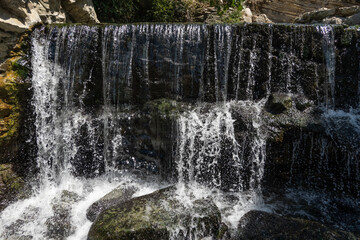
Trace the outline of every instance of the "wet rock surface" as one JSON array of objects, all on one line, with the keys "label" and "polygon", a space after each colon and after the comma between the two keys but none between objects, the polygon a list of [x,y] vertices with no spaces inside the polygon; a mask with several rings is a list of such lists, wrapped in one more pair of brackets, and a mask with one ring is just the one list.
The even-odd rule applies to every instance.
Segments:
[{"label": "wet rock surface", "polygon": [[107,209],[125,202],[131,199],[134,193],[138,190],[134,187],[130,186],[121,185],[103,197],[99,200],[92,204],[88,210],[87,211],[87,217],[90,221],[94,222],[99,214]]},{"label": "wet rock surface", "polygon": [[72,205],[81,199],[76,193],[71,192],[67,191],[63,191],[59,197],[53,200],[52,204],[52,208],[54,212],[53,216],[47,219],[45,223],[47,227],[47,232],[46,234],[49,239],[63,239],[69,236],[74,232],[75,226],[72,225],[71,220],[71,213]]},{"label": "wet rock surface", "polygon": [[267,110],[268,111],[273,114],[279,114],[284,112],[292,107],[292,100],[290,95],[284,94],[275,93],[271,94],[265,106]]},{"label": "wet rock surface", "polygon": [[176,188],[169,187],[141,197],[134,198],[128,201],[107,209],[101,213],[92,226],[88,236],[88,240],[99,239],[168,239],[173,235],[178,238],[187,238],[191,235],[200,238],[207,238],[205,237],[215,238],[219,232],[221,221],[221,216],[219,211],[215,205],[210,201],[204,199],[195,201],[191,206],[187,206],[178,199],[176,199]]},{"label": "wet rock surface", "polygon": [[344,239],[353,240],[357,239],[353,234],[337,230],[316,222],[313,222],[308,220],[284,217],[274,214],[258,211],[250,211],[240,220],[237,232],[237,236],[233,239],[245,239],[243,240],[252,239],[298,239]]},{"label": "wet rock surface", "polygon": [[25,186],[24,180],[17,175],[13,170],[13,166],[10,164],[0,164],[0,211],[1,211],[8,205],[15,200],[25,196],[25,190],[24,186]]}]

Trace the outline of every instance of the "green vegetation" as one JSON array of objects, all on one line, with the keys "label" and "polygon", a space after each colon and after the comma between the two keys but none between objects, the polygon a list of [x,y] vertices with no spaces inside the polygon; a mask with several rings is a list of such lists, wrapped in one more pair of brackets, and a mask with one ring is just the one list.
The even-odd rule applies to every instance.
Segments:
[{"label": "green vegetation", "polygon": [[18,63],[18,61],[14,61],[11,65],[11,70],[15,72],[16,75],[22,79],[25,79],[27,77],[29,69],[26,67],[25,67]]},{"label": "green vegetation", "polygon": [[219,0],[130,0],[126,1],[120,0],[93,0],[95,9],[97,13],[98,17],[101,22],[114,23],[145,22],[182,22],[203,21],[198,17],[202,15],[208,17],[206,9],[215,7],[216,11],[212,17],[217,19],[215,22],[236,23],[241,21],[241,13],[243,0],[224,0],[224,2],[220,2]]},{"label": "green vegetation", "polygon": [[188,12],[190,8],[190,3],[184,2],[186,1],[168,0],[153,0],[152,8],[151,10],[152,20],[156,21],[157,22],[185,22],[187,19]]},{"label": "green vegetation", "polygon": [[235,9],[231,11],[228,9],[227,11],[223,11],[220,13],[221,19],[220,17],[220,22],[225,23],[237,23],[242,22],[242,14],[241,9],[243,8],[235,8]]},{"label": "green vegetation", "polygon": [[97,14],[100,21],[103,22],[115,23],[116,22],[132,22],[142,20],[142,16],[139,10],[140,6],[139,2],[142,0],[125,0],[127,1],[121,0],[93,0],[95,10]]}]

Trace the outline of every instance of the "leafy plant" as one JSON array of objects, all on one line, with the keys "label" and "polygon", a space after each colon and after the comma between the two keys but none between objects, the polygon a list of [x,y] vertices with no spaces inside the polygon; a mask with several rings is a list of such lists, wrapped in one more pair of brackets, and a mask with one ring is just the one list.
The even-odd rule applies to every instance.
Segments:
[{"label": "leafy plant", "polygon": [[163,22],[182,22],[186,21],[186,18],[188,14],[188,10],[189,6],[187,5],[185,1],[173,0],[153,0],[153,6],[151,10],[153,18],[152,20],[154,21]]},{"label": "leafy plant", "polygon": [[29,71],[28,68],[25,67],[20,64],[16,61],[11,64],[11,70],[15,72],[17,76],[18,76],[23,79],[25,79],[27,76]]}]

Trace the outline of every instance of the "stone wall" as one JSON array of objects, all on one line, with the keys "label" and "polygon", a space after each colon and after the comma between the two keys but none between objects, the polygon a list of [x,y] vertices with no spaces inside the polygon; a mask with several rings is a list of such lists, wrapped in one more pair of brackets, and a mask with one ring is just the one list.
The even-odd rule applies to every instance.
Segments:
[{"label": "stone wall", "polygon": [[356,0],[330,0],[326,1],[322,0],[247,0],[244,4],[251,9],[253,13],[258,14],[266,14],[271,21],[279,23],[291,23],[300,15],[306,12],[309,12],[321,8],[328,8],[332,9],[335,8],[346,7],[356,5],[360,5],[360,2]]}]

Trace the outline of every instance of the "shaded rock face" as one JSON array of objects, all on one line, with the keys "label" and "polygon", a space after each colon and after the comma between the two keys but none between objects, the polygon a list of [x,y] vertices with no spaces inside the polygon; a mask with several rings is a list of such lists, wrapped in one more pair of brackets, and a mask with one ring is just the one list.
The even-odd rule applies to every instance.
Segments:
[{"label": "shaded rock face", "polygon": [[14,46],[18,39],[29,27],[38,23],[67,23],[71,22],[92,23],[97,23],[98,21],[91,0],[78,0],[74,1],[66,0],[61,1],[47,0],[41,0],[37,1],[33,0],[28,1],[22,0],[2,0],[0,3],[1,6],[0,11],[0,63],[4,60],[8,53]]},{"label": "shaded rock face", "polygon": [[243,240],[252,239],[300,239],[344,239],[353,240],[357,239],[353,234],[336,230],[328,227],[319,223],[303,219],[289,218],[269,213],[258,211],[250,211],[243,217],[241,219],[238,226],[237,235],[235,239],[245,239]]},{"label": "shaded rock face", "polygon": [[332,9],[344,7],[349,7],[355,5],[359,5],[359,2],[355,0],[345,0],[341,1],[335,0],[326,1],[320,0],[312,1],[314,0],[275,0],[271,1],[265,0],[245,0],[245,5],[251,9],[254,14],[265,14],[272,21],[276,23],[292,23],[299,15],[316,10],[320,8],[324,8]]},{"label": "shaded rock face", "polygon": [[24,178],[30,172],[35,173],[34,168],[35,151],[34,142],[34,137],[35,133],[34,129],[27,126],[33,126],[33,109],[31,105],[31,99],[32,95],[31,90],[30,76],[31,74],[29,57],[28,52],[30,47],[28,31],[20,40],[12,52],[10,58],[0,65],[0,141],[0,164],[10,164],[14,172],[19,176]]},{"label": "shaded rock face", "polygon": [[191,205],[191,207],[183,205],[182,201],[176,198],[176,188],[170,187],[155,192],[151,194],[136,198],[109,208],[102,212],[91,227],[88,237],[89,240],[112,239],[162,239],[166,240],[173,236],[176,239],[190,239],[190,236],[201,239],[206,238],[216,239],[219,233],[221,222],[221,216],[217,207],[211,202],[207,200],[198,200]]}]

